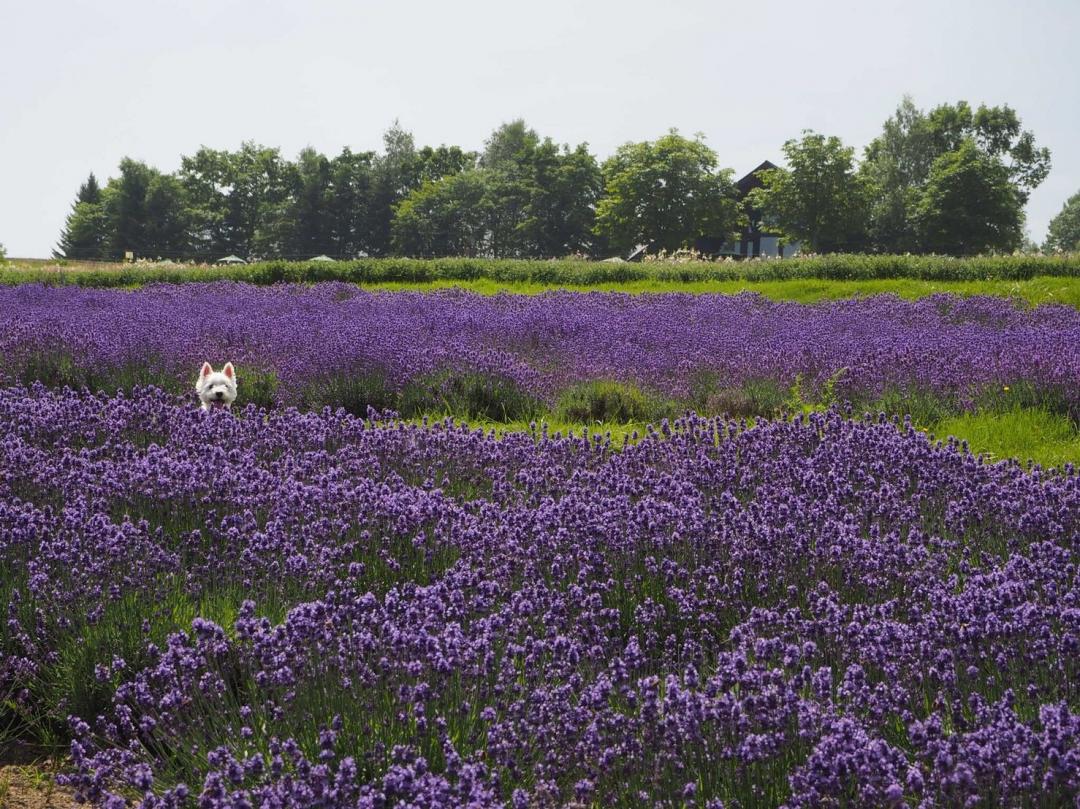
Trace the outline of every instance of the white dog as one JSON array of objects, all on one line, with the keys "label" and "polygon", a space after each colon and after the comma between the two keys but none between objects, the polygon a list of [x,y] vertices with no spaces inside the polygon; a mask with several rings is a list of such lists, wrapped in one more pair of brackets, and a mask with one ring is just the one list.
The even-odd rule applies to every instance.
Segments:
[{"label": "white dog", "polygon": [[231,362],[227,363],[220,372],[215,372],[209,362],[204,362],[195,386],[204,412],[215,408],[230,409],[237,395],[237,383],[235,373]]}]

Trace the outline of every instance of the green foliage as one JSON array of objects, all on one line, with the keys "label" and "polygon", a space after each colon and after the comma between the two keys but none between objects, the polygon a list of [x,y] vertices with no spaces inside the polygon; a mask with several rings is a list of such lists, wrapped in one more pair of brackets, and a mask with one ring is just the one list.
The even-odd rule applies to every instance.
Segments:
[{"label": "green foliage", "polygon": [[374,185],[372,191],[372,209],[369,223],[371,255],[381,256],[390,253],[392,219],[395,208],[410,192],[421,185],[419,162],[417,158],[414,137],[396,122],[383,135],[384,153],[376,158],[374,166]]},{"label": "green foliage", "polygon": [[828,409],[845,403],[837,393],[836,389],[838,384],[847,372],[846,367],[836,370],[818,389],[808,389],[806,385],[802,374],[797,374],[789,389],[780,409],[781,413],[789,415],[805,414],[817,411],[824,411]]},{"label": "green foliage", "polygon": [[853,148],[844,146],[838,138],[824,136],[807,130],[800,140],[788,140],[783,147],[788,167],[761,171],[763,187],[753,190],[749,196],[750,206],[761,211],[761,219],[767,229],[774,229],[809,246],[815,252],[829,252],[848,251],[865,243],[865,215],[868,199],[866,184],[855,172]]},{"label": "green foliage", "polygon": [[771,418],[780,414],[783,410],[789,396],[777,381],[765,378],[747,380],[736,387],[728,384],[714,372],[701,372],[694,377],[691,383],[689,404],[700,414],[725,416],[733,418]]},{"label": "green foliage", "polygon": [[[234,266],[166,266],[114,265],[91,269],[17,267],[0,270],[0,283],[9,285],[31,283],[93,287],[135,287],[150,283],[180,283],[228,280],[263,285],[285,282],[302,283],[333,281],[361,284],[447,284],[485,280],[500,284],[532,284],[546,287],[620,285],[642,282],[674,286],[715,282],[779,282],[799,280],[870,282],[891,279],[916,279],[928,282],[994,283],[1026,281],[1037,277],[1069,279],[1080,278],[1080,255],[1006,255],[957,258],[948,256],[831,254],[779,260],[667,263],[614,263],[573,260],[549,261],[451,258],[425,259],[389,258],[331,262],[291,262],[278,260]],[[810,284],[805,297],[811,300],[829,296],[829,288]],[[997,293],[1023,292],[1023,287],[999,287],[991,287]],[[867,292],[892,291],[886,286],[869,285]]]},{"label": "green foliage", "polygon": [[398,205],[392,226],[394,248],[404,254],[428,258],[457,256],[476,257],[486,253],[491,215],[484,174],[478,170],[469,170],[434,181],[430,181],[411,193]]},{"label": "green foliage", "polygon": [[654,142],[629,143],[623,146],[603,165],[605,196],[597,203],[595,231],[617,249],[630,250],[640,244],[650,244],[657,250],[674,250],[688,245],[697,237],[726,236],[734,232],[742,221],[729,170],[717,171],[717,155],[699,139],[689,140],[672,131]]},{"label": "green foliage", "polygon": [[237,152],[220,151],[203,147],[193,157],[183,157],[178,178],[185,192],[190,218],[190,234],[191,250],[206,255],[218,257],[228,254],[250,256],[255,249],[256,238],[265,217],[277,215],[288,198],[294,175],[287,161],[283,160],[278,149],[266,147],[245,141]]},{"label": "green foliage", "polygon": [[879,251],[901,253],[925,250],[920,240],[913,210],[918,206],[935,162],[944,155],[959,150],[965,141],[972,141],[983,156],[1000,164],[1022,206],[1031,191],[1041,183],[1050,169],[1049,149],[1036,147],[1032,132],[1022,131],[1019,116],[1008,106],[988,108],[982,105],[974,112],[966,102],[941,105],[927,113],[918,109],[910,97],[905,97],[894,115],[885,122],[882,134],[868,145],[859,172],[871,191],[869,234],[874,248]]},{"label": "green foliage", "polygon": [[410,382],[399,395],[398,410],[405,418],[429,414],[448,415],[502,421],[512,421],[532,417],[542,411],[542,403],[524,391],[514,382],[500,376],[469,369],[446,369]]},{"label": "green foliage", "polygon": [[1069,198],[1059,213],[1051,220],[1045,245],[1046,251],[1071,252],[1080,252],[1080,191]]},{"label": "green foliage", "polygon": [[392,223],[396,208],[410,193],[424,185],[468,169],[475,163],[475,156],[456,147],[441,146],[436,149],[428,147],[417,150],[413,136],[396,121],[383,135],[384,151],[375,157],[372,164],[372,183],[366,209],[366,236],[362,250],[368,254],[380,256],[392,254]]},{"label": "green foliage", "polygon": [[346,372],[332,375],[313,384],[303,391],[297,404],[303,410],[318,410],[328,406],[332,409],[342,408],[354,416],[367,417],[369,408],[380,412],[395,408],[397,404],[397,396],[387,383],[385,374],[376,371]]},{"label": "green foliage", "polygon": [[391,230],[394,250],[412,256],[473,256],[514,257],[560,256],[589,248],[594,206],[600,192],[600,171],[584,144],[571,151],[567,146],[560,149],[549,139],[542,140],[520,120],[502,126],[492,135],[476,169],[468,169],[422,185],[397,204]]},{"label": "green foliage", "polygon": [[1026,202],[1030,192],[1044,180],[1050,170],[1050,154],[1048,149],[1036,147],[1031,131],[1022,131],[1020,121],[1014,110],[1007,106],[989,108],[984,105],[973,111],[964,100],[954,105],[943,104],[931,111],[928,117],[930,130],[935,142],[938,155],[958,150],[965,141],[973,140],[984,155],[1001,160],[1022,201]]},{"label": "green foliage", "polygon": [[78,259],[103,259],[108,257],[108,245],[115,240],[107,213],[102,203],[76,202],[66,221],[64,230],[54,254],[59,258]]},{"label": "green foliage", "polygon": [[857,402],[852,404],[854,409],[872,414],[882,413],[910,415],[913,423],[919,426],[932,426],[948,416],[958,413],[960,409],[956,403],[945,399],[939,395],[924,389],[911,387],[900,389],[891,389],[872,402]]},{"label": "green foliage", "polygon": [[578,384],[565,391],[560,397],[555,410],[556,418],[563,421],[590,424],[606,422],[620,424],[635,422],[658,422],[664,418],[677,416],[679,409],[678,405],[653,394],[647,393],[629,384],[606,380],[598,380]]},{"label": "green foliage", "polygon": [[[560,146],[516,120],[497,128],[480,155],[451,146],[417,148],[413,136],[396,122],[384,133],[382,153],[344,151],[331,159],[309,148],[289,162],[277,150],[246,141],[235,151],[201,148],[170,175],[127,157],[103,190],[92,175],[80,189],[56,248],[57,257],[91,260],[123,257],[215,260],[231,253],[244,258],[385,257],[401,253],[420,256],[487,256],[495,258],[555,258],[581,254],[599,256],[644,245],[671,252],[704,237],[731,237],[747,220],[728,170],[719,170],[717,155],[698,138],[684,139],[675,130],[653,142],[627,143],[600,167],[586,144]],[[852,151],[836,139],[809,133],[784,145],[789,167],[771,172],[754,198],[766,226],[821,250],[928,251],[917,217],[936,161],[972,142],[986,163],[997,165],[1021,204],[1049,171],[1049,158],[1009,107],[971,109],[964,101],[922,113],[906,98],[856,171]],[[933,238],[934,244],[968,243],[970,235],[948,233]]]},{"label": "green foliage", "polygon": [[478,163],[485,176],[486,202],[490,217],[490,254],[495,257],[557,257],[588,249],[595,216],[594,208],[602,189],[601,172],[595,160],[584,143],[572,150],[567,145],[560,148],[549,138],[542,139],[520,119],[497,128],[487,142]]},{"label": "green foliage", "polygon": [[93,173],[80,188],[54,254],[67,259],[90,259],[121,258],[127,250],[143,256],[176,256],[190,251],[191,212],[183,186],[174,176],[161,173],[143,163],[126,158],[120,163],[120,176],[110,180],[105,189],[100,189]]},{"label": "green foliage", "polygon": [[330,179],[327,205],[330,222],[330,243],[306,257],[324,253],[333,256],[353,256],[374,253],[376,245],[372,243],[370,224],[374,216],[373,197],[375,182],[375,154],[371,152],[354,153],[347,148],[330,161]]},{"label": "green foliage", "polygon": [[260,255],[318,255],[333,240],[332,227],[333,221],[330,160],[308,147],[301,151],[295,164],[288,164],[284,173],[286,193],[263,209],[253,243],[254,250]]},{"label": "green foliage", "polygon": [[102,204],[103,194],[95,175],[91,172],[86,182],[81,185],[75,200],[72,205],[72,211],[68,216],[54,255],[58,258],[100,259],[105,257],[104,248],[109,239],[109,227]]},{"label": "green foliage", "polygon": [[239,363],[235,368],[238,382],[237,389],[237,397],[233,407],[242,408],[250,404],[260,408],[271,409],[277,404],[277,391],[279,382],[276,374],[272,371]]},{"label": "green foliage", "polygon": [[992,251],[1011,251],[1019,247],[1023,237],[1023,202],[1009,176],[1009,172],[999,160],[981,151],[974,140],[966,139],[955,150],[944,153],[934,161],[926,182],[911,212],[918,243],[925,251],[958,255],[971,255]]},{"label": "green foliage", "polygon": [[107,255],[120,258],[126,250],[146,256],[166,256],[184,252],[187,248],[187,211],[179,182],[171,176],[164,175],[144,163],[126,158],[120,163],[120,176],[109,181],[102,199],[110,239],[106,246]]},{"label": "green foliage", "polygon": [[1059,467],[1067,463],[1080,467],[1080,434],[1075,423],[1066,417],[1043,408],[1015,405],[1004,409],[990,409],[950,416],[934,424],[931,431],[938,437],[952,436],[967,441],[971,450],[994,462],[1012,458],[1026,464],[1034,462],[1045,467]]}]

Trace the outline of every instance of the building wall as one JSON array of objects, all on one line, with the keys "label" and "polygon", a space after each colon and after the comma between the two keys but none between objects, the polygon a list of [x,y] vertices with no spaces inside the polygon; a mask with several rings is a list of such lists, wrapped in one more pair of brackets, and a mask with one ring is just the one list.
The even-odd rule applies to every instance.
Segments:
[{"label": "building wall", "polygon": [[781,255],[780,251],[779,236],[763,235],[760,238],[760,256],[773,258]]}]

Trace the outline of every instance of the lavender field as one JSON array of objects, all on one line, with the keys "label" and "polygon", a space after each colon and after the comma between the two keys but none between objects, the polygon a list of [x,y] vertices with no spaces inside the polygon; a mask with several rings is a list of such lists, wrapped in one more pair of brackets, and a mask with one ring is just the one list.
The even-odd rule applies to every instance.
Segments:
[{"label": "lavender field", "polygon": [[[240,369],[240,399],[263,405],[340,406],[362,416],[368,409],[525,419],[554,407],[573,387],[604,380],[622,383],[666,403],[645,416],[679,415],[688,408],[707,414],[774,415],[790,400],[793,385],[804,400],[900,414],[930,408],[937,413],[971,409],[1008,388],[1016,398],[1080,418],[1080,311],[1064,306],[1023,307],[1001,298],[938,295],[911,302],[888,296],[807,305],[772,302],[755,295],[638,295],[554,292],[536,296],[482,296],[453,290],[434,293],[369,293],[345,284],[256,286],[226,283],[152,286],[135,291],[20,286],[0,290],[0,373],[10,381],[35,381],[107,391],[148,383],[187,392],[202,361],[232,360]],[[481,391],[460,391],[463,377]]]},{"label": "lavender field", "polygon": [[[937,442],[917,428],[919,417],[984,409],[1010,400],[1080,419],[1080,311],[1065,307],[1022,308],[1004,299],[937,296],[911,303],[887,296],[806,306],[715,295],[371,293],[343,284],[254,287],[223,282],[122,291],[21,286],[0,290],[0,591],[7,609],[0,631],[0,746],[15,741],[69,750],[63,784],[79,798],[110,809],[237,809],[241,807],[803,807],[1070,806],[1080,798],[1080,474],[1069,464],[1053,470],[980,460],[959,441]],[[655,423],[638,442],[536,429],[499,438],[437,414],[529,419],[611,403]],[[231,412],[197,410],[191,385],[203,359],[237,363],[241,398]]]},{"label": "lavender field", "polygon": [[0,578],[9,610],[1,633],[8,725],[17,734],[73,732],[71,785],[108,807],[364,806],[825,806],[1067,805],[1080,792],[1080,572],[1080,478],[1073,472],[1046,477],[1006,464],[992,466],[889,420],[861,422],[826,413],[744,429],[720,419],[684,419],[632,446],[525,434],[497,440],[453,425],[381,425],[342,415],[282,411],[265,419],[198,412],[155,390],[114,397],[37,389],[0,392]]}]

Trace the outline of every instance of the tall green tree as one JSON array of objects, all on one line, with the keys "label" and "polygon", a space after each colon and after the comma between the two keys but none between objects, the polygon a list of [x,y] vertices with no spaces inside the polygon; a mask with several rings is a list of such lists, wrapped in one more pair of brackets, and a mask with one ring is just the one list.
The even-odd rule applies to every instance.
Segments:
[{"label": "tall green tree", "polygon": [[488,197],[493,213],[492,251],[496,256],[529,257],[557,257],[588,250],[593,244],[592,228],[595,223],[595,208],[603,189],[603,179],[599,166],[584,143],[571,150],[568,145],[558,146],[550,137],[542,138],[520,119],[499,126],[487,140],[479,161],[481,168],[488,173]]},{"label": "tall green tree", "polygon": [[488,239],[491,254],[498,258],[508,257],[523,258],[533,254],[534,248],[530,238],[530,206],[537,192],[536,177],[537,150],[540,143],[540,136],[519,119],[499,126],[489,137],[479,157],[478,164],[484,173],[485,195],[490,214],[490,231]]},{"label": "tall green tree", "polygon": [[110,242],[107,247],[109,255],[114,258],[122,257],[125,252],[130,251],[141,256],[149,255],[151,247],[147,232],[149,221],[147,206],[147,198],[151,183],[158,173],[144,162],[125,157],[119,165],[120,173],[118,177],[110,179],[104,199],[105,212],[109,222]]},{"label": "tall green tree", "polygon": [[464,151],[460,147],[441,145],[437,147],[426,146],[417,151],[418,168],[417,175],[418,179],[421,183],[439,180],[444,177],[462,172],[475,167],[477,162],[477,153]]},{"label": "tall green tree", "polygon": [[928,176],[930,167],[937,153],[926,115],[917,108],[910,96],[905,96],[895,113],[884,123],[882,134],[868,145],[860,169],[860,175],[871,190],[871,200],[869,212],[869,233],[871,242],[879,251],[899,253],[917,250],[914,226],[910,219],[910,211],[920,188]]},{"label": "tall green tree", "polygon": [[1023,241],[1023,197],[1017,190],[1010,171],[999,159],[988,154],[971,138],[961,141],[956,149],[945,152],[934,161],[927,180],[914,206],[912,218],[921,251],[957,255],[968,255],[991,251],[1014,251]]},{"label": "tall green tree", "polygon": [[281,156],[279,149],[266,147],[249,142],[242,144],[240,151],[230,154],[230,162],[232,186],[228,199],[228,209],[226,220],[232,251],[245,258],[256,253],[256,235],[267,216],[277,211],[288,197],[293,179],[294,166]]},{"label": "tall green tree", "polygon": [[393,224],[393,248],[401,254],[420,257],[462,256],[473,257],[488,254],[492,223],[492,209],[488,198],[487,177],[484,171],[471,169],[428,182],[408,195],[396,208]]},{"label": "tall green tree", "polygon": [[807,130],[799,140],[789,140],[782,146],[788,167],[762,171],[760,177],[764,185],[752,191],[749,197],[750,207],[761,212],[762,225],[801,242],[817,252],[837,252],[862,249],[865,245],[866,197],[865,185],[856,174],[853,148],[844,146],[839,137],[829,137]]},{"label": "tall green tree", "polygon": [[103,258],[105,246],[110,240],[107,221],[102,204],[102,191],[93,172],[80,187],[54,253],[57,258],[88,259]]},{"label": "tall green tree", "polygon": [[147,188],[144,203],[143,254],[156,257],[183,258],[190,253],[189,232],[189,210],[184,198],[183,187],[173,175],[159,173],[155,170]]},{"label": "tall green tree", "polygon": [[396,120],[383,136],[384,151],[376,159],[374,170],[374,185],[370,225],[371,229],[370,239],[371,251],[373,255],[388,255],[391,251],[391,227],[396,206],[412,191],[420,186],[421,165],[412,134],[403,128]]},{"label": "tall green tree", "polygon": [[603,177],[598,163],[584,143],[572,149],[565,145],[559,149],[547,138],[537,149],[534,164],[534,190],[524,228],[528,240],[533,247],[532,254],[537,257],[561,257],[575,253],[592,253],[596,246],[596,239],[592,231],[595,223],[595,210],[603,190]]},{"label": "tall green tree", "polygon": [[1047,252],[1080,252],[1080,191],[1068,198],[1061,211],[1050,221],[1048,234],[1044,247]]},{"label": "tall green tree", "polygon": [[[393,248],[416,255],[445,254],[445,239],[432,246],[432,234],[469,232],[464,241],[472,255],[479,251],[494,257],[553,257],[588,249],[594,240],[590,232],[602,182],[599,168],[584,143],[572,151],[568,146],[559,147],[549,138],[542,139],[520,119],[501,126],[492,133],[476,163],[478,168],[459,184],[446,182],[452,174],[413,190],[396,209]],[[439,217],[439,223],[425,228],[423,237],[411,238],[405,231],[405,221],[416,227],[423,216]],[[459,149],[442,171],[452,171],[474,159]],[[479,207],[472,213],[454,210],[466,202]],[[482,239],[476,233],[483,222]]]},{"label": "tall green tree", "polygon": [[602,166],[605,195],[597,204],[595,231],[617,249],[629,250],[640,244],[650,243],[659,248],[671,250],[686,246],[699,236],[727,236],[736,230],[742,219],[729,170],[718,170],[717,156],[699,137],[692,140],[680,136],[674,129],[654,142],[629,143],[621,147]]},{"label": "tall green tree", "polygon": [[284,172],[287,193],[263,210],[255,239],[255,249],[261,255],[294,258],[306,258],[334,251],[334,222],[332,212],[332,173],[330,160],[313,149],[303,149],[294,164],[289,164]]},{"label": "tall green tree", "polygon": [[371,238],[374,201],[375,171],[375,154],[371,152],[354,153],[347,148],[330,162],[330,193],[327,201],[332,237],[332,249],[328,252],[335,257],[350,258],[362,254],[371,254],[376,250]]},{"label": "tall green tree", "polygon": [[203,147],[193,157],[183,157],[179,177],[186,193],[192,222],[192,243],[198,252],[208,257],[230,253],[247,257],[255,253],[255,237],[260,228],[268,228],[263,218],[279,215],[283,204],[290,195],[293,166],[281,157],[280,150],[245,141],[236,152],[214,150]]},{"label": "tall green tree", "polygon": [[129,250],[139,257],[184,257],[189,251],[188,233],[189,227],[188,208],[181,184],[172,175],[166,175],[140,161],[125,158],[120,162],[120,176],[110,179],[102,194],[101,208],[104,216],[107,238],[102,252],[110,258],[120,258]]},{"label": "tall green tree", "polygon": [[944,154],[958,150],[965,141],[972,140],[982,153],[1000,161],[1023,204],[1031,191],[1045,179],[1050,167],[1050,150],[1036,146],[1033,133],[1024,130],[1015,111],[1008,106],[971,108],[966,101],[940,105],[927,113],[918,109],[910,97],[905,97],[894,115],[884,123],[882,134],[868,145],[860,172],[872,192],[869,232],[874,249],[884,252],[907,252],[921,250],[914,220],[914,208],[920,200],[934,162]]},{"label": "tall green tree", "polygon": [[189,240],[193,251],[197,256],[209,258],[243,251],[236,243],[234,206],[230,206],[230,196],[235,193],[235,180],[231,154],[227,151],[211,149],[203,146],[193,156],[182,156],[178,177],[185,190],[190,224]]}]

